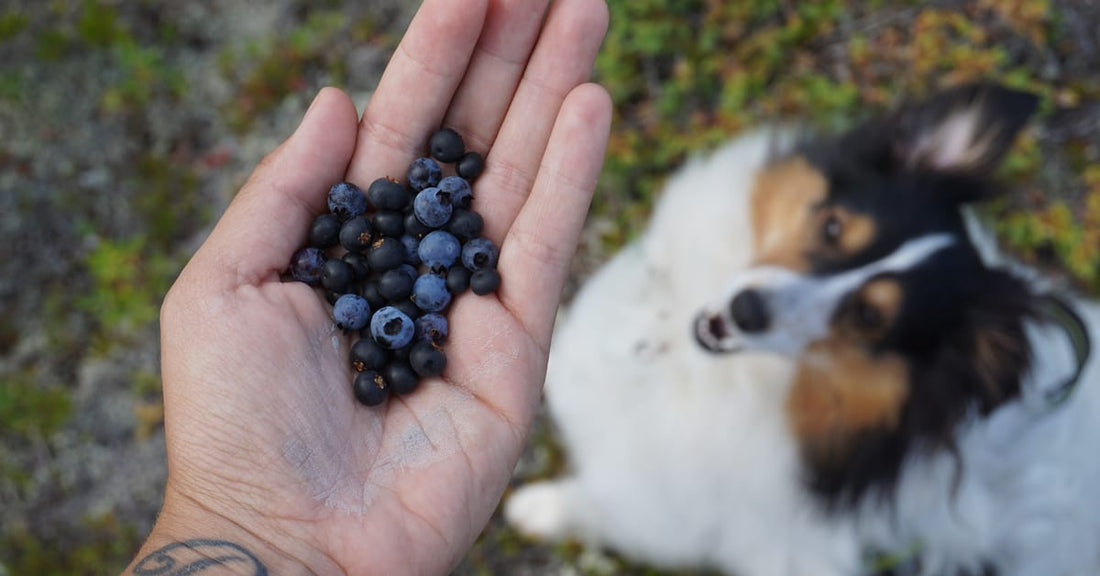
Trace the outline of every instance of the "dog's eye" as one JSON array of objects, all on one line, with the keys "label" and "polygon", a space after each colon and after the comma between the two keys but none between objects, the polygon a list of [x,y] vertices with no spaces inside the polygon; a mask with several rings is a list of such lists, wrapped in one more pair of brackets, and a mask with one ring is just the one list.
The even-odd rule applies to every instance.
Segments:
[{"label": "dog's eye", "polygon": [[843,229],[840,219],[835,215],[830,215],[826,217],[821,229],[822,239],[828,246],[836,246],[839,242]]},{"label": "dog's eye", "polygon": [[860,329],[869,332],[877,332],[883,327],[884,321],[883,315],[873,306],[861,299],[856,301],[854,311],[854,321]]}]

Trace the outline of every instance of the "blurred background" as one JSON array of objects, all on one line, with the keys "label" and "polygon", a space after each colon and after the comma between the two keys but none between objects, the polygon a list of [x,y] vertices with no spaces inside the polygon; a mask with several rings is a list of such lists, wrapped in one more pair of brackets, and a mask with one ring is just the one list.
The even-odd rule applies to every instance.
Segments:
[{"label": "blurred background", "polygon": [[[361,111],[418,3],[413,0],[314,1],[306,0],[3,0],[0,4],[0,575],[115,574],[130,560],[154,521],[165,477],[157,317],[164,292],[258,160],[291,133],[318,88],[335,84],[350,93]],[[908,98],[972,78],[992,78],[1041,95],[1043,116],[1015,149],[1002,170],[1019,191],[984,210],[1008,248],[1083,291],[1097,293],[1100,282],[1100,3],[1093,0],[994,0],[917,2],[905,0],[611,0],[611,27],[595,71],[617,105],[608,158],[567,292],[639,231],[665,176],[691,153],[700,153],[742,130],[772,120],[798,119],[823,128],[838,128]],[[495,518],[455,574],[668,575],[574,543],[543,545],[525,541]],[[515,474],[516,483],[556,475],[565,463],[549,424],[541,418]]]}]

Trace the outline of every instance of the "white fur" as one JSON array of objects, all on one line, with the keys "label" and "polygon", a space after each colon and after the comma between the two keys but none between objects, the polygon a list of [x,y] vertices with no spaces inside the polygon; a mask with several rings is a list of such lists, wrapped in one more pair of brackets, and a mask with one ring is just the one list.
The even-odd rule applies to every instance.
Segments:
[{"label": "white fur", "polygon": [[[1056,576],[1100,573],[1100,397],[1094,360],[1069,404],[1051,411],[1042,400],[1041,391],[1067,374],[1072,363],[1064,341],[1040,325],[1029,327],[1038,362],[1024,398],[985,419],[973,418],[960,429],[960,449],[965,468],[955,497],[955,462],[946,455],[913,459],[904,469],[897,491],[897,515],[868,502],[856,512],[827,517],[804,488],[797,449],[787,427],[783,406],[793,370],[789,360],[753,352],[720,356],[704,353],[691,336],[693,316],[725,289],[732,274],[749,263],[752,238],[747,206],[753,175],[765,158],[772,136],[760,133],[740,138],[705,159],[691,161],[670,180],[645,234],[592,277],[558,321],[544,396],[569,457],[569,476],[521,488],[505,503],[506,518],[525,533],[548,539],[575,537],[660,566],[702,565],[740,576],[841,576],[861,573],[861,553],[869,546],[904,552],[921,541],[927,574],[969,566],[978,558],[1002,558],[1001,574]],[[1100,324],[1100,312],[1092,306],[1082,310],[1092,327]]]}]

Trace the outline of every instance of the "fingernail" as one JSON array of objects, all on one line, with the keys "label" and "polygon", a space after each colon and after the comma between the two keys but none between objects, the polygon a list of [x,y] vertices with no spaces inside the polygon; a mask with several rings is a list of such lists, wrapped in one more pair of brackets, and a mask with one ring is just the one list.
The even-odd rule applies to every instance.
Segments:
[{"label": "fingernail", "polygon": [[315,109],[322,93],[324,91],[324,87],[315,96],[307,110],[304,115],[302,120],[303,124],[305,121]]}]

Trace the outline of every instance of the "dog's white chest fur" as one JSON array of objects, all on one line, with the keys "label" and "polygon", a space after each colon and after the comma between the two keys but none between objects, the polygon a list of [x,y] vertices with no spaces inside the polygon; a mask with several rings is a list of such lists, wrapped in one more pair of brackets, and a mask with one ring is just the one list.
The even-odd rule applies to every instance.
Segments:
[{"label": "dog's white chest fur", "polygon": [[[896,551],[921,543],[926,571],[965,568],[989,554],[1020,555],[1002,574],[1082,574],[1100,571],[1100,463],[1095,442],[1100,441],[1100,400],[1091,367],[1071,404],[1035,423],[1023,404],[1002,409],[995,417],[970,424],[959,440],[964,470],[956,487],[955,460],[945,454],[907,463],[897,487],[896,516],[878,503],[867,502],[855,512],[826,515],[805,488],[798,449],[788,427],[783,407],[794,369],[790,361],[764,354],[708,355],[697,346],[691,334],[692,319],[702,305],[723,289],[731,271],[748,266],[753,245],[748,203],[753,179],[771,144],[771,135],[757,134],[737,139],[704,160],[692,161],[671,179],[645,234],[592,277],[558,321],[544,395],[570,459],[570,475],[560,480],[523,487],[506,502],[507,518],[524,532],[544,538],[577,537],[659,565],[705,565],[743,576],[859,575],[867,546]],[[1090,325],[1097,325],[1097,313],[1087,310]]]}]

